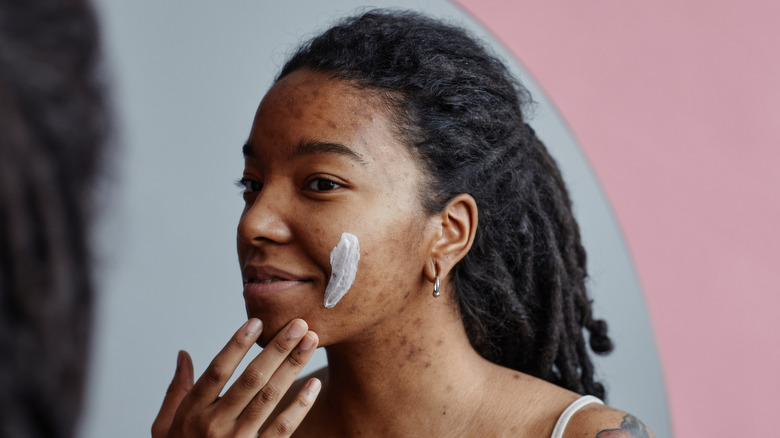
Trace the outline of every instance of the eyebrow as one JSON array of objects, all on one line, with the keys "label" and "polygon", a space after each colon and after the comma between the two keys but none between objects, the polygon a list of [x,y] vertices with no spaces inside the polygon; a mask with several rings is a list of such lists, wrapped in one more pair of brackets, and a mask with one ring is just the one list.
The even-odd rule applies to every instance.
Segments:
[{"label": "eyebrow", "polygon": [[318,140],[302,140],[291,154],[291,158],[296,158],[307,155],[316,154],[332,154],[344,156],[353,160],[361,164],[366,164],[362,156],[350,148],[342,144],[338,143],[317,141]]},{"label": "eyebrow", "polygon": [[[340,143],[326,142],[315,140],[302,140],[293,151],[290,156],[292,158],[298,158],[306,155],[319,154],[332,154],[344,156],[353,160],[361,164],[365,164],[365,161],[361,155],[350,148]],[[249,142],[247,142],[242,149],[244,157],[256,157]]]}]

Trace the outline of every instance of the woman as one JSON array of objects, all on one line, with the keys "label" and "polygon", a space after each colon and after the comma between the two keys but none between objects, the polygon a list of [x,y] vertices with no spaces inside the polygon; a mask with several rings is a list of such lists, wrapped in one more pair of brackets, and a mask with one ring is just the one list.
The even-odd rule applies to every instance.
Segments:
[{"label": "woman", "polygon": [[[176,374],[153,428],[153,436],[314,436],[653,436],[637,419],[582,393],[604,398],[604,387],[596,381],[582,329],[589,331],[589,348],[600,354],[612,350],[604,321],[594,320],[585,288],[585,255],[564,185],[556,165],[525,120],[521,109],[531,98],[500,63],[463,31],[413,13],[375,11],[348,19],[307,43],[290,59],[259,106],[244,153],[246,166],[240,182],[246,203],[238,228],[238,253],[245,285],[244,296],[249,318],[194,385],[191,360],[181,352]],[[334,306],[328,284],[349,278],[349,269],[342,266],[340,249],[345,235],[354,236],[359,258],[354,283]],[[317,344],[326,348],[329,366],[293,383]],[[220,398],[220,392],[253,342],[266,347]]]}]

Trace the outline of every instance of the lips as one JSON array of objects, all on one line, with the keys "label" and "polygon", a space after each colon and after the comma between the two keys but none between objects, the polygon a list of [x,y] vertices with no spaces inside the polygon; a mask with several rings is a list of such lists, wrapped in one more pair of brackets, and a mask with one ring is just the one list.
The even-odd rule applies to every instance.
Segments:
[{"label": "lips", "polygon": [[299,287],[311,282],[312,280],[303,275],[293,273],[271,266],[266,265],[254,266],[250,265],[245,267],[242,271],[244,283],[244,296],[245,300],[251,300],[264,298]]},{"label": "lips", "polygon": [[244,285],[246,285],[250,283],[257,283],[266,284],[279,281],[290,281],[283,278],[273,277],[275,278],[265,279],[252,279],[244,280]]}]

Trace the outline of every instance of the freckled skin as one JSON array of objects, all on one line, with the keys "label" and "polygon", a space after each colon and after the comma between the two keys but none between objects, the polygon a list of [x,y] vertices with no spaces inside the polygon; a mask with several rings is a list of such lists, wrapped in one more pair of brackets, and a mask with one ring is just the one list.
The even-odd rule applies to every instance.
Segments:
[{"label": "freckled skin", "polygon": [[[309,283],[285,293],[246,303],[248,315],[262,319],[266,328],[260,341],[264,345],[279,328],[295,317],[302,317],[320,337],[320,346],[345,341],[355,336],[360,328],[376,324],[378,316],[399,313],[404,292],[417,289],[426,281],[421,274],[425,259],[425,218],[419,204],[417,176],[411,174],[416,167],[407,149],[396,140],[378,102],[346,84],[304,72],[296,72],[280,80],[269,92],[259,106],[248,142],[254,155],[245,158],[244,178],[263,183],[262,191],[248,195],[238,228],[238,253],[241,266],[253,263],[268,263],[311,279]],[[322,304],[324,290],[330,276],[329,254],[344,231],[356,234],[362,249],[356,279],[351,289],[333,309],[325,309]],[[364,158],[364,165],[334,154],[319,154],[290,159],[290,155],[299,143],[308,139],[344,144]],[[309,178],[322,175],[343,185],[329,192],[315,193],[304,190]]]}]

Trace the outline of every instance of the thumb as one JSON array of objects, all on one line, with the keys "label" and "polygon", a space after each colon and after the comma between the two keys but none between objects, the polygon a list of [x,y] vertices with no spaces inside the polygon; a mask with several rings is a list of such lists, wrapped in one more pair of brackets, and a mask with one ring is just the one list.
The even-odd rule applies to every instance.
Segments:
[{"label": "thumb", "polygon": [[152,427],[152,434],[154,438],[165,437],[169,430],[176,412],[182,400],[194,385],[194,372],[191,358],[186,351],[182,350],[178,353],[176,370],[173,379],[168,388],[161,407]]}]

